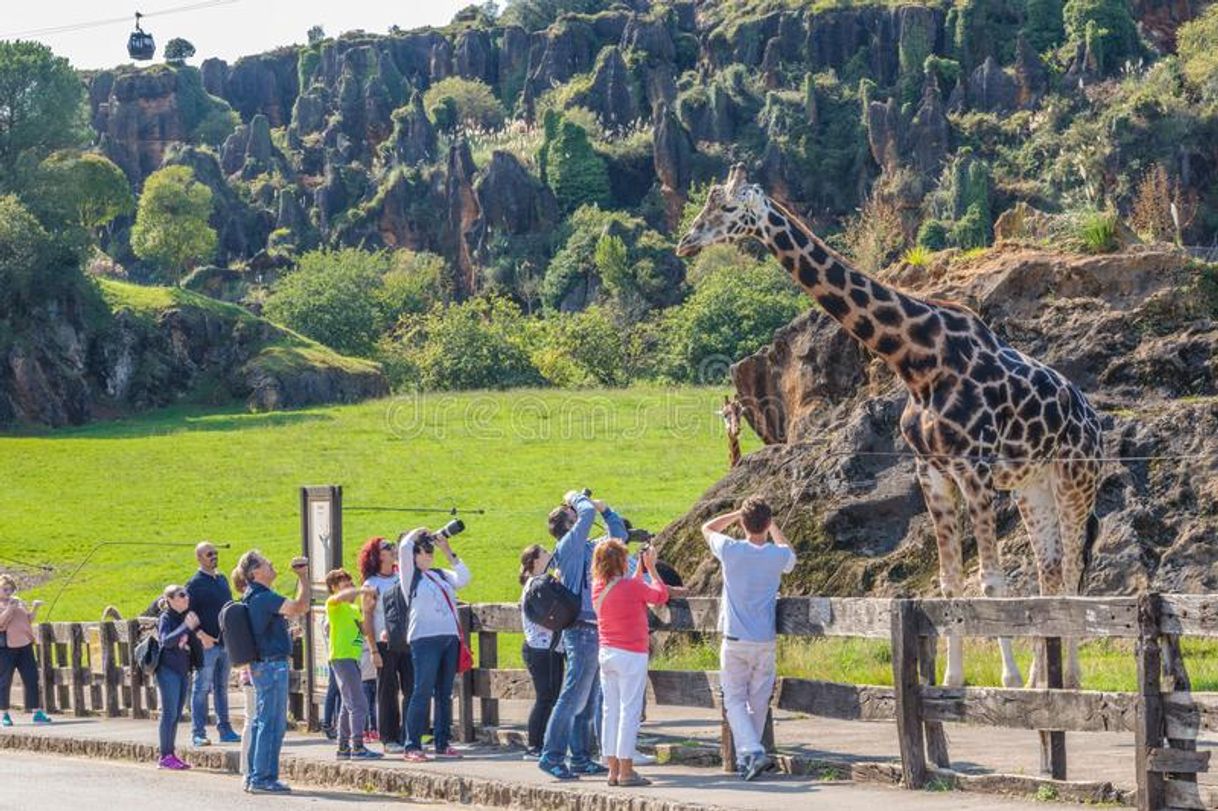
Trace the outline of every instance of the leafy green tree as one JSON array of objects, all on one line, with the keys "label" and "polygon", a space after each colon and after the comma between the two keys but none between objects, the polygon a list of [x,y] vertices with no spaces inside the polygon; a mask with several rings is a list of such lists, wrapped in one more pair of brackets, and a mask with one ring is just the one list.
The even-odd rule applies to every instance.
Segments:
[{"label": "leafy green tree", "polygon": [[1184,77],[1211,101],[1218,100],[1218,4],[1210,4],[1199,17],[1181,26],[1177,33],[1178,52]]},{"label": "leafy green tree", "polygon": [[1100,71],[1106,73],[1116,70],[1128,60],[1137,58],[1142,50],[1135,23],[1126,0],[1066,0],[1064,11],[1065,30],[1072,41],[1085,41],[1097,60]]},{"label": "leafy green tree", "polygon": [[628,381],[626,366],[626,333],[616,325],[609,312],[603,307],[591,307],[584,311],[576,313],[551,313],[543,320],[536,322],[538,334],[531,359],[543,377],[553,385],[566,388],[625,385]]},{"label": "leafy green tree", "polygon": [[1065,37],[1065,32],[1062,0],[1027,0],[1023,32],[1029,44],[1038,52],[1044,52],[1062,43]]},{"label": "leafy green tree", "polygon": [[317,250],[302,255],[295,269],[277,281],[264,309],[267,317],[343,353],[369,356],[386,325],[381,294],[381,278],[389,266],[389,256],[383,252],[370,252],[355,248],[344,248],[339,250]]},{"label": "leafy green tree", "polygon": [[65,58],[55,56],[47,46],[31,41],[0,41],[0,189],[12,188],[20,161],[23,157],[38,161],[54,150],[79,145],[85,140],[87,131],[84,102],[84,85]]},{"label": "leafy green tree", "polygon": [[442,130],[450,131],[458,126],[473,127],[490,130],[497,129],[503,125],[505,114],[503,107],[489,86],[479,81],[452,76],[435,83],[423,94],[424,107],[433,123]]},{"label": "leafy green tree", "polygon": [[42,162],[37,173],[37,182],[29,192],[44,222],[76,227],[90,237],[94,236],[97,230],[120,216],[128,215],[134,211],[135,201],[128,181],[121,169],[106,157],[95,153],[81,153],[65,150],[53,154]]},{"label": "leafy green tree", "polygon": [[[14,195],[4,195],[0,197],[0,322],[8,316],[20,316],[29,311],[31,304],[52,298],[72,283],[82,278],[79,269],[79,256],[72,251],[72,246],[54,237]],[[0,334],[5,331],[0,323]]]},{"label": "leafy green tree", "polygon": [[771,340],[774,332],[808,307],[808,299],[795,289],[786,273],[772,264],[751,263],[747,265],[721,269],[703,278],[687,302],[666,312],[664,324],[670,375],[678,379],[700,383],[722,383],[730,364],[759,349]]},{"label": "leafy green tree", "polygon": [[166,45],[164,51],[164,55],[167,62],[180,65],[196,54],[195,46],[187,40],[180,38],[172,38]]},{"label": "leafy green tree", "polygon": [[518,25],[529,31],[539,31],[545,29],[565,13],[591,13],[603,10],[613,4],[608,0],[508,0],[499,19],[501,25]]},{"label": "leafy green tree", "polygon": [[389,267],[380,280],[379,304],[385,323],[392,325],[401,317],[408,314],[423,314],[450,296],[446,286],[447,273],[444,259],[436,254],[402,250],[394,253]]},{"label": "leafy green tree", "polygon": [[595,151],[585,130],[572,122],[564,120],[558,126],[556,137],[547,149],[546,173],[548,182],[563,210],[570,212],[586,204],[606,206],[611,202],[611,193],[606,163]]},{"label": "leafy green tree", "polygon": [[138,257],[151,263],[175,280],[181,278],[194,263],[212,256],[217,249],[217,233],[208,223],[212,210],[212,191],[194,177],[193,170],[185,166],[171,166],[156,171],[147,178],[138,205],[136,219],[131,235],[132,249]]},{"label": "leafy green tree", "polygon": [[323,41],[326,37],[324,29],[321,25],[312,25],[307,32],[307,41],[309,46],[315,45]]}]

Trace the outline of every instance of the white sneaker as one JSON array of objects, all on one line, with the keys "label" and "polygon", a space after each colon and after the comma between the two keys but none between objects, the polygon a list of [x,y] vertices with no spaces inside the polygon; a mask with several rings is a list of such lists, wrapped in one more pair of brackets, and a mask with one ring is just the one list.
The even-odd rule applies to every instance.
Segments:
[{"label": "white sneaker", "polygon": [[639,766],[644,766],[655,765],[657,761],[656,757],[635,750],[633,757],[633,764]]}]

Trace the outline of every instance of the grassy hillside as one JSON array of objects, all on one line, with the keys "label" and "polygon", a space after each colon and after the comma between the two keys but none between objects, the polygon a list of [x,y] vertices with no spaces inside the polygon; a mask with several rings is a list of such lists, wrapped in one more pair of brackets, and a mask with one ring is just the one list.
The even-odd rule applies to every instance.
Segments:
[{"label": "grassy hillside", "polygon": [[[51,619],[95,619],[109,602],[126,613],[141,609],[167,582],[184,580],[194,569],[190,546],[204,537],[233,546],[222,552],[221,565],[230,569],[241,551],[256,546],[280,560],[299,552],[298,486],[309,484],[342,484],[346,506],[447,507],[488,510],[485,515],[464,515],[469,530],[454,542],[474,571],[473,585],[462,595],[471,600],[515,600],[518,554],[525,545],[545,539],[545,515],[567,489],[590,486],[639,525],[657,529],[684,511],[726,468],[726,443],[717,413],[718,389],[624,389],[573,393],[542,390],[398,398],[355,405],[266,414],[175,408],[121,421],[0,440],[0,515],[0,557],[54,566],[53,578],[26,594],[51,602],[66,576],[99,542],[136,541],[150,546],[104,546],[64,591]],[[354,563],[354,549],[370,534],[389,534],[423,524],[438,526],[446,515],[348,511],[344,517],[348,564]],[[749,434],[746,451],[758,442]]]}]

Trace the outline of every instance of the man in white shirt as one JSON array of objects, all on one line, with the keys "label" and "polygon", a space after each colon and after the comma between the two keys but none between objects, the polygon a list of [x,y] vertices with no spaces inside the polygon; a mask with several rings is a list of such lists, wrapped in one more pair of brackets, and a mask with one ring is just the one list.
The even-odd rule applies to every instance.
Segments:
[{"label": "man in white shirt", "polygon": [[[797,560],[794,552],[781,530],[773,523],[771,507],[761,496],[749,496],[738,510],[715,517],[703,525],[702,531],[712,552],[722,565],[723,575],[719,629],[723,636],[721,651],[721,684],[726,715],[734,738],[738,765],[743,771],[743,779],[749,782],[771,767],[774,762],[765,753],[761,738],[776,677],[776,601],[782,574],[792,571]],[[722,533],[736,521],[742,525],[746,537],[743,541]]]}]

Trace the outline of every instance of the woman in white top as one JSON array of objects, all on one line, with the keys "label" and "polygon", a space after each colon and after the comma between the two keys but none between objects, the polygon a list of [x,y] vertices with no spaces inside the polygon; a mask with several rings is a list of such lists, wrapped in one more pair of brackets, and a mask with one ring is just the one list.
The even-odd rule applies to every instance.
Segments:
[{"label": "woman in white top", "polygon": [[535,689],[535,700],[529,716],[526,760],[537,760],[540,756],[546,726],[561,688],[564,676],[565,657],[562,651],[554,648],[554,632],[533,622],[525,615],[523,603],[528,584],[534,577],[544,576],[552,555],[540,545],[534,544],[524,549],[521,556],[520,581],[523,587],[521,599],[521,615],[525,638],[522,655]]},{"label": "woman in white top", "polygon": [[[434,732],[435,753],[439,757],[461,757],[460,753],[449,745],[451,722],[451,696],[457,669],[461,636],[456,607],[456,590],[470,583],[470,571],[452,550],[448,538],[422,527],[403,536],[399,546],[399,579],[409,607],[408,635],[414,672],[414,685],[407,711],[407,736],[404,759],[411,762],[423,762],[431,759],[423,752],[421,738],[426,729],[429,701],[435,697]],[[434,568],[434,552],[436,545],[442,549],[452,565],[452,569]]]}]

